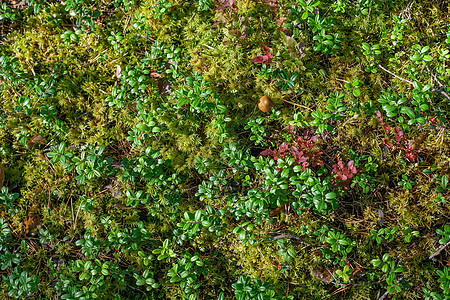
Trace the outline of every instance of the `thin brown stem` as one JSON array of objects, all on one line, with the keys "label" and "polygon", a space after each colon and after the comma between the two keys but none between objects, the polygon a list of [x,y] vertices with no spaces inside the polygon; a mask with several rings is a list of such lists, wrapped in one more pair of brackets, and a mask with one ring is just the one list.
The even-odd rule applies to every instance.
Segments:
[{"label": "thin brown stem", "polygon": [[284,99],[281,99],[284,101],[290,104],[294,105],[307,109],[311,110],[311,108],[298,104]]}]

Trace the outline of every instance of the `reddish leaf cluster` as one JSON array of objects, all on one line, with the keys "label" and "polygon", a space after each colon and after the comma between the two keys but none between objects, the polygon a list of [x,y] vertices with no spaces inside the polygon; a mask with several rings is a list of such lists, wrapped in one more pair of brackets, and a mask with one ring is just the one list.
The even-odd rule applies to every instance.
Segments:
[{"label": "reddish leaf cluster", "polygon": [[238,10],[237,3],[236,5],[236,0],[216,0],[215,3],[215,11],[218,12],[229,12],[227,13],[233,12],[237,12]]},{"label": "reddish leaf cluster", "polygon": [[253,63],[263,63],[267,65],[273,64],[272,59],[274,56],[271,52],[269,48],[265,45],[264,44],[263,49],[266,54],[266,55],[261,56],[257,56],[254,58],[252,60]]},{"label": "reddish leaf cluster", "polygon": [[284,159],[290,157],[294,157],[294,165],[302,165],[302,171],[319,165],[323,165],[323,161],[321,159],[321,155],[324,153],[314,148],[316,139],[314,135],[312,138],[306,138],[298,137],[296,141],[291,145],[289,145],[283,142],[275,152],[275,150],[267,149],[261,152],[262,156],[270,155],[276,160],[279,158]]},{"label": "reddish leaf cluster", "polygon": [[349,161],[346,165],[343,162],[341,157],[338,162],[332,166],[333,168],[332,173],[336,174],[331,180],[334,186],[340,185],[340,186],[344,187],[344,189],[348,190],[353,177],[359,173],[362,172],[362,169],[355,166],[353,160]]},{"label": "reddish leaf cluster", "polygon": [[236,6],[236,0],[219,0],[217,4],[218,4],[217,6],[225,8],[231,8]]},{"label": "reddish leaf cluster", "polygon": [[401,143],[400,142],[402,139],[404,135],[404,132],[397,127],[393,128],[395,129],[396,135],[395,139],[397,143]]},{"label": "reddish leaf cluster", "polygon": [[417,150],[413,149],[413,145],[408,143],[405,155],[410,161],[415,161],[417,159],[418,153],[421,150]]},{"label": "reddish leaf cluster", "polygon": [[279,4],[278,0],[263,0],[263,2],[264,2],[269,5],[269,7],[274,11],[272,12],[277,12],[279,8]]},{"label": "reddish leaf cluster", "polygon": [[[419,149],[415,149],[413,145],[409,144],[411,143],[405,145],[405,141],[401,142],[404,136],[404,132],[397,127],[394,128],[396,134],[395,139],[397,146],[404,149],[405,151],[405,155],[410,161],[414,161],[416,160],[418,155]],[[379,119],[380,124],[384,127],[386,135],[390,134],[391,127],[387,124],[385,123],[381,113],[380,111],[377,111],[377,115]],[[393,148],[394,144],[389,140],[389,136],[387,136],[386,136],[383,141],[388,147]]]},{"label": "reddish leaf cluster", "polygon": [[390,128],[391,129],[389,125],[384,122],[384,119],[382,115],[381,111],[378,110],[376,113],[376,114],[379,119],[380,124],[383,126],[384,126],[386,134],[388,134],[390,132]]},{"label": "reddish leaf cluster", "polygon": [[281,18],[275,17],[275,22],[280,26],[276,29],[279,31],[285,31],[288,29],[284,27],[284,24],[286,24],[287,18],[285,17],[279,17]]}]

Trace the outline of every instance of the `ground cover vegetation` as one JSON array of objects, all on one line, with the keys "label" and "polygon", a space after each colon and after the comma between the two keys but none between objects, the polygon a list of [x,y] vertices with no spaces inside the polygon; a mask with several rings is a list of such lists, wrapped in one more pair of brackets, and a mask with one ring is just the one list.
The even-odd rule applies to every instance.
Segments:
[{"label": "ground cover vegetation", "polygon": [[0,8],[0,158],[0,257],[1,273],[0,298],[11,299],[450,299],[449,146],[450,25],[448,1],[438,0],[93,0],[29,1],[2,1]]}]

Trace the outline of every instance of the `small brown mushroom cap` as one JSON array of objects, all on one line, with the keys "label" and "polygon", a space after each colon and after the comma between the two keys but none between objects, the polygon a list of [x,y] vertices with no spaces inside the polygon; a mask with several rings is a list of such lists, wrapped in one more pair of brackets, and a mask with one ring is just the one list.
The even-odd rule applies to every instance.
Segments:
[{"label": "small brown mushroom cap", "polygon": [[259,101],[258,106],[261,111],[265,112],[269,112],[274,105],[274,104],[270,97],[266,96],[264,96],[259,99]]}]

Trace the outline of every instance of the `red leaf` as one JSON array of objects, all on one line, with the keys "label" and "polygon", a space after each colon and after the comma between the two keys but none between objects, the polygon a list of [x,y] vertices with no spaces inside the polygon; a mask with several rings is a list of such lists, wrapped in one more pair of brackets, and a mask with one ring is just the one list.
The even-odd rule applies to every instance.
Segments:
[{"label": "red leaf", "polygon": [[307,158],[303,156],[304,157],[301,157],[298,161],[298,163],[302,163],[307,161]]},{"label": "red leaf", "polygon": [[395,138],[398,143],[402,140],[404,134],[402,130],[401,130],[397,127],[395,127],[395,130],[397,134]]},{"label": "red leaf", "polygon": [[416,157],[416,153],[414,153],[414,151],[407,150],[406,156],[409,160],[414,161],[415,161]]},{"label": "red leaf", "polygon": [[263,63],[267,61],[268,59],[268,57],[266,56],[258,56],[252,59],[253,64],[254,63]]},{"label": "red leaf", "polygon": [[265,52],[268,58],[273,58],[274,56],[271,52],[269,48],[265,45],[264,44],[263,49]]},{"label": "red leaf", "polygon": [[283,153],[287,151],[288,149],[289,151],[289,146],[284,142],[280,145],[279,150],[278,152],[280,153],[284,152]]},{"label": "red leaf", "polygon": [[263,63],[267,65],[272,64],[272,62],[271,57],[272,59],[274,55],[271,53],[269,48],[265,45],[263,47],[264,52],[265,50],[266,55],[260,56],[258,56],[252,59],[252,62],[255,63]]},{"label": "red leaf", "polygon": [[274,150],[268,149],[264,150],[259,154],[263,156],[270,155],[274,152],[272,151]]}]

